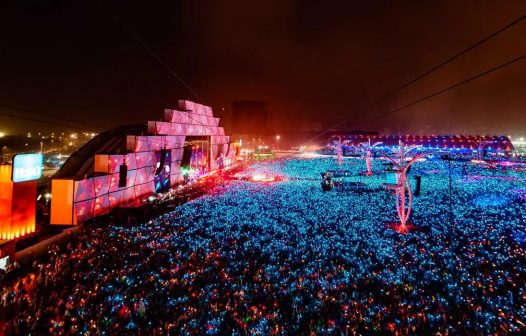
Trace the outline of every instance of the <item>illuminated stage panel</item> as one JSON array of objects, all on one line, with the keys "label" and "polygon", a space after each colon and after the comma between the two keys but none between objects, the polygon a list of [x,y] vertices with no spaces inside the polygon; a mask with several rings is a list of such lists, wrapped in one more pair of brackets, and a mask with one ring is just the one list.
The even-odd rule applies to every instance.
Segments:
[{"label": "illuminated stage panel", "polygon": [[122,203],[125,204],[129,203],[135,196],[135,192],[134,187],[130,187],[123,190],[123,196]]},{"label": "illuminated stage panel", "polygon": [[147,166],[149,167],[145,167],[146,173],[147,179],[146,177],[147,182],[150,182],[154,180],[156,168],[155,166]]},{"label": "illuminated stage panel", "polygon": [[34,201],[36,194],[36,183],[32,181],[27,182],[15,183],[13,187],[13,199],[11,225],[11,238],[17,238],[33,232],[35,231],[36,209]]},{"label": "illuminated stage panel", "polygon": [[51,214],[50,224],[55,225],[69,225],[76,224],[76,221],[73,215],[73,206],[74,184],[74,180],[62,180],[54,179],[52,182],[52,191]]},{"label": "illuminated stage panel", "polygon": [[183,155],[184,151],[184,149],[182,148],[171,149],[171,156],[173,161],[171,162],[174,162],[182,160]]},{"label": "illuminated stage panel", "polygon": [[116,173],[118,172],[123,161],[123,155],[118,154],[114,154],[109,156],[108,167],[108,173]]},{"label": "illuminated stage panel", "polygon": [[[154,121],[148,121],[148,132],[153,134],[160,135],[179,135],[184,134],[188,136],[215,135],[224,135],[224,131],[223,127],[211,126],[204,125],[198,124],[184,124],[164,122]],[[158,150],[161,148],[157,148],[154,150]]]},{"label": "illuminated stage panel", "polygon": [[129,153],[131,154],[127,154],[123,157],[125,157],[125,164],[127,165],[127,169],[129,170],[133,170],[137,168],[136,159],[136,157],[134,153]]},{"label": "illuminated stage panel", "polygon": [[128,170],[127,174],[126,187],[127,188],[131,186],[135,185],[136,181],[137,170]]},{"label": "illuminated stage panel", "polygon": [[204,108],[204,114],[208,116],[213,116],[213,114],[212,107],[208,106],[205,105]]},{"label": "illuminated stage panel", "polygon": [[129,135],[128,137],[127,135],[126,146],[127,150],[133,152],[145,152],[150,150],[149,145],[148,137],[146,136],[135,136]]},{"label": "illuminated stage panel", "polygon": [[163,134],[162,136],[149,137],[148,139],[150,143],[150,151],[156,151],[160,150],[166,146],[166,138]]},{"label": "illuminated stage panel", "polygon": [[[148,132],[152,134],[159,135],[175,135],[188,134],[188,124],[173,123],[165,122],[152,121],[148,121]],[[160,150],[160,148],[151,148],[151,150]]]},{"label": "illuminated stage panel", "polygon": [[164,109],[164,116],[163,120],[167,122],[176,123],[180,123],[185,124],[189,123],[189,118],[187,112],[175,110],[168,109]]},{"label": "illuminated stage panel", "polygon": [[143,168],[144,167],[150,165],[150,153],[148,152],[138,152],[140,153],[135,153],[137,169]]},{"label": "illuminated stage panel", "polygon": [[110,209],[110,204],[109,197],[107,194],[96,198],[95,201],[93,211],[93,216],[97,216],[108,213]]},{"label": "illuminated stage panel", "polygon": [[105,154],[96,154],[95,157],[94,168],[94,172],[107,173],[109,172],[109,155]]},{"label": "illuminated stage panel", "polygon": [[13,189],[13,184],[11,181],[11,166],[7,165],[0,165],[0,235],[1,239],[8,239],[11,228],[12,197]]},{"label": "illuminated stage panel", "polygon": [[109,175],[105,175],[103,176],[98,176],[93,178],[95,187],[95,196],[99,196],[107,194],[109,190],[110,180],[111,177]]},{"label": "illuminated stage panel", "polygon": [[175,135],[169,135],[165,137],[166,145],[166,149],[173,149],[182,148],[184,145],[185,140],[185,136]]},{"label": "illuminated stage panel", "polygon": [[93,179],[85,179],[87,180],[76,181],[75,184],[75,197],[74,201],[76,202],[83,201],[94,198],[96,196],[95,194],[95,190],[94,183]]},{"label": "illuminated stage panel", "polygon": [[193,111],[195,107],[196,103],[186,100],[179,100],[178,103],[178,108],[181,110],[189,111]]},{"label": "illuminated stage panel", "polygon": [[145,167],[140,169],[137,169],[135,184],[142,184],[147,182],[148,180],[148,174]]},{"label": "illuminated stage panel", "polygon": [[0,237],[3,239],[15,239],[35,231],[35,220],[36,212],[35,207],[36,185],[36,181],[30,181],[14,183],[11,179],[12,166],[8,165],[0,165]]},{"label": "illuminated stage panel", "polygon": [[80,223],[84,221],[93,217],[93,211],[95,203],[95,199],[91,199],[89,200],[75,203],[74,205],[76,220]]},{"label": "illuminated stage panel", "polygon": [[136,157],[135,153],[131,153],[123,155],[119,154],[114,154],[110,155],[109,160],[109,167],[108,172],[111,173],[116,173],[120,171],[120,167],[123,163],[127,165],[127,170],[132,170],[136,169],[137,166],[136,161]]},{"label": "illuminated stage panel", "polygon": [[119,190],[123,188],[119,188],[119,173],[115,173],[110,175],[109,184],[109,192],[114,192]]},{"label": "illuminated stage panel", "polygon": [[148,152],[147,160],[148,160],[146,165],[145,163],[145,167],[151,167],[156,165],[156,156],[154,151],[150,151],[151,152]]},{"label": "illuminated stage panel", "polygon": [[111,207],[113,208],[121,205],[124,195],[124,190],[120,190],[120,191],[111,192],[109,195],[109,202]]}]

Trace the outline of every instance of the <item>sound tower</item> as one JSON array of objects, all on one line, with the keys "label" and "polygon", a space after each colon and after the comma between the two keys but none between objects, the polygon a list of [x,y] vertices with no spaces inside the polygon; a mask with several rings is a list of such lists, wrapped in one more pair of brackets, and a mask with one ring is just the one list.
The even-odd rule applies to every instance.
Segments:
[{"label": "sound tower", "polygon": [[417,175],[415,176],[416,186],[414,194],[415,196],[419,196],[421,191],[421,176],[419,175]]},{"label": "sound tower", "polygon": [[127,181],[127,166],[126,164],[122,164],[120,165],[119,174],[119,181],[118,185],[120,189],[121,188],[126,187]]}]

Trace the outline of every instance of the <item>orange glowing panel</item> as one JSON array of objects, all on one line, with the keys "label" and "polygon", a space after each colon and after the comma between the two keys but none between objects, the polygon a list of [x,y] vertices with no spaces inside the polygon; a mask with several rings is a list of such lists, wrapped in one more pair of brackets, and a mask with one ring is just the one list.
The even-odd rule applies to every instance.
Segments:
[{"label": "orange glowing panel", "polygon": [[0,165],[0,239],[8,239],[8,235],[10,231],[11,225],[12,201],[13,184],[11,181],[11,165]]},{"label": "orange glowing panel", "polygon": [[97,154],[95,155],[94,166],[94,172],[107,173],[109,172],[109,155],[105,154]]},{"label": "orange glowing panel", "polygon": [[21,237],[35,231],[36,198],[36,182],[32,181],[15,183],[11,182],[11,171],[12,167],[9,165],[0,165],[0,238],[9,240]]},{"label": "orange glowing panel", "polygon": [[51,213],[50,224],[55,225],[76,225],[76,220],[73,214],[73,204],[74,180],[64,180],[54,179],[52,182],[52,190]]},{"label": "orange glowing panel", "polygon": [[11,225],[11,238],[16,238],[35,232],[36,210],[36,181],[29,181],[27,182],[13,183],[13,199]]}]

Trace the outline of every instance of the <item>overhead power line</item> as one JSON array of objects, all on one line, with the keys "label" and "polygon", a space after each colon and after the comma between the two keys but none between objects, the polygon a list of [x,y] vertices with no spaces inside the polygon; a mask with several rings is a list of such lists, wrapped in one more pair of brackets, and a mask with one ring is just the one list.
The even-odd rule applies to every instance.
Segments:
[{"label": "overhead power line", "polygon": [[518,18],[497,30],[471,45],[452,56],[440,63],[434,66],[430,69],[404,84],[373,102],[373,106],[374,105],[392,96],[415,83],[416,82],[426,77],[441,68],[474,49],[505,31],[519,23],[526,20],[526,13]]},{"label": "overhead power line", "polygon": [[81,127],[73,126],[57,122],[53,122],[40,119],[11,114],[3,112],[0,112],[0,115],[12,118],[31,121],[48,124],[62,127],[67,128],[71,128],[79,130],[87,131],[92,132],[93,130],[94,129],[90,129]]},{"label": "overhead power line", "polygon": [[[55,115],[29,110],[28,109],[6,104],[0,104],[0,108],[4,108],[16,111],[20,111],[28,114],[42,116],[47,118],[58,119],[64,121],[80,124],[95,128],[96,129],[106,129],[108,128],[102,126],[91,123],[73,119]],[[72,126],[67,126],[70,127],[74,127]]]},{"label": "overhead power line", "polygon": [[138,90],[142,92],[147,94],[150,98],[152,98],[158,102],[163,106],[165,107],[168,106],[166,101],[138,84],[134,82],[130,83],[130,84]]},{"label": "overhead power line", "polygon": [[122,20],[108,7],[103,3],[99,0],[99,3],[114,19],[117,22],[152,56],[156,60],[177,80],[192,94],[202,103],[205,104],[205,102],[178,74],[141,38]]},{"label": "overhead power line", "polygon": [[[407,82],[386,94],[370,103],[364,108],[367,110],[389,97],[390,97],[406,88],[428,76],[439,69],[471,51],[489,40],[493,38],[526,19],[526,14],[521,15],[521,16],[478,41],[469,46],[438,64],[432,67],[432,68],[411,80]],[[329,131],[346,123],[354,117],[348,117],[342,121],[334,124],[314,137],[308,140],[308,142],[315,140]]]},{"label": "overhead power line", "polygon": [[[142,39],[121,19],[109,8],[100,0],[98,2],[114,19],[116,21],[152,56],[177,80],[192,94],[197,98],[199,102],[206,105],[206,103],[177,73]],[[161,100],[150,92],[144,89],[138,88],[142,91],[148,94],[155,99],[162,102],[162,98]],[[198,124],[204,126],[203,123],[198,120],[196,120],[188,113],[188,118],[192,120]]]},{"label": "overhead power line", "polygon": [[448,91],[456,88],[477,79],[508,66],[518,62],[526,58],[526,54],[523,55],[494,67],[450,86],[418,99],[412,102],[387,112],[380,116],[374,118],[372,121],[376,121],[384,118],[390,115],[415,105],[442,94]]}]

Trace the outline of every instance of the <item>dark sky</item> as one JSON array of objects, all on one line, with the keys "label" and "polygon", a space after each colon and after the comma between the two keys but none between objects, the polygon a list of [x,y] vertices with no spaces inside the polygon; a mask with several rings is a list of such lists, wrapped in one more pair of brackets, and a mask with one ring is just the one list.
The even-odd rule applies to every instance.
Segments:
[{"label": "dark sky", "polygon": [[[451,64],[372,109],[364,109],[370,102],[399,86],[478,40],[526,13],[526,1],[446,0],[426,1],[316,1],[294,0],[157,1],[109,0],[103,2],[165,60],[205,101],[219,112],[228,115],[232,100],[267,100],[272,114],[272,125],[278,132],[296,129],[312,122],[322,122],[325,126],[351,116],[350,128],[379,128],[388,132],[451,133],[459,132],[521,134],[526,124],[526,60],[508,67],[457,89],[372,124],[368,121],[374,117],[506,61],[526,53],[526,22],[521,23]],[[196,98],[175,79],[122,28],[97,0],[0,0],[0,104],[92,123],[107,127],[159,118],[163,107],[174,107],[178,98]],[[16,132],[50,127],[0,116],[0,131]],[[0,107],[1,112],[36,118],[42,117]]]}]

